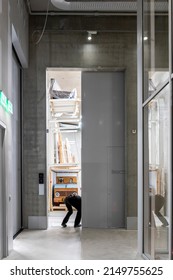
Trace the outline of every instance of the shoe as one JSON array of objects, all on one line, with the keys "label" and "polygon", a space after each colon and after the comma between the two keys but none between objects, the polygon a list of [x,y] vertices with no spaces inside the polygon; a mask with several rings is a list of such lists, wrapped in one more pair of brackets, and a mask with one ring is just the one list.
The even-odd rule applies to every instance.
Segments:
[{"label": "shoe", "polygon": [[80,227],[81,227],[81,224],[77,224],[79,225],[74,225],[75,228]]},{"label": "shoe", "polygon": [[62,224],[60,225],[64,228],[68,226],[66,224]]}]

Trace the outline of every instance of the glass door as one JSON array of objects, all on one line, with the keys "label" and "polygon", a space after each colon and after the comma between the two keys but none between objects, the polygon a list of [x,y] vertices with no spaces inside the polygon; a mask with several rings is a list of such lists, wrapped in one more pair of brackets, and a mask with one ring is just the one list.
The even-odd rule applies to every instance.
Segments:
[{"label": "glass door", "polygon": [[169,84],[161,90],[144,108],[144,159],[144,252],[150,259],[169,259],[169,193],[169,111],[170,91]]},{"label": "glass door", "polygon": [[142,47],[138,49],[138,124],[138,129],[139,133],[138,140],[138,152],[142,149],[141,158],[139,153],[138,166],[138,177],[140,174],[142,178],[138,180],[139,194],[141,193],[141,213],[140,217],[142,221],[140,228],[141,232],[140,238],[142,239],[141,250],[144,255],[149,259],[170,259],[170,254],[171,248],[170,244],[171,198],[171,105],[170,67],[169,36],[170,32],[169,15],[170,9],[168,9],[170,1],[146,0],[142,1],[138,0],[138,40]]}]

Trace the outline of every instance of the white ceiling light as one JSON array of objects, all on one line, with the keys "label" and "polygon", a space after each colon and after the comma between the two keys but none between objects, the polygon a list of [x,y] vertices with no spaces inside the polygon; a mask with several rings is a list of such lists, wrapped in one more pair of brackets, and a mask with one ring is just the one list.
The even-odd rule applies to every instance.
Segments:
[{"label": "white ceiling light", "polygon": [[91,41],[92,40],[92,36],[90,32],[88,32],[88,40]]},{"label": "white ceiling light", "polygon": [[92,39],[92,35],[96,35],[97,33],[97,31],[87,31],[88,33],[88,40],[91,41]]}]

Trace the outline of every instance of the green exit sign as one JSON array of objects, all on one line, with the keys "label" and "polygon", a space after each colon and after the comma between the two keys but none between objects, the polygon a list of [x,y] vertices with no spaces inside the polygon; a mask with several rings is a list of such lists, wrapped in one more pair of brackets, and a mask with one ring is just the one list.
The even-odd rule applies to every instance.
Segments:
[{"label": "green exit sign", "polygon": [[13,114],[13,106],[9,99],[7,98],[3,92],[3,91],[0,90],[0,105],[8,112],[12,114]]}]

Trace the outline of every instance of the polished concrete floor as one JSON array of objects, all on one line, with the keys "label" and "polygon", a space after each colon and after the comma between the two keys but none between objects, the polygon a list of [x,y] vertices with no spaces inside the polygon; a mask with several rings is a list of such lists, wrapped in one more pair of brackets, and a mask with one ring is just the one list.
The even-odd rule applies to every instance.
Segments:
[{"label": "polished concrete floor", "polygon": [[66,228],[61,228],[61,222],[65,212],[55,212],[50,214],[49,220],[49,226],[47,230],[24,230],[14,239],[14,247],[10,254],[6,259],[13,260],[55,260],[121,260],[129,260],[142,259],[137,253],[137,231],[133,230],[115,229],[100,229],[78,228],[73,228],[75,212],[69,222]]}]

